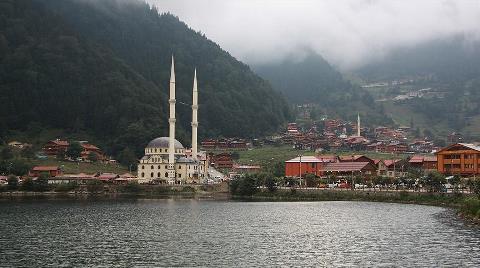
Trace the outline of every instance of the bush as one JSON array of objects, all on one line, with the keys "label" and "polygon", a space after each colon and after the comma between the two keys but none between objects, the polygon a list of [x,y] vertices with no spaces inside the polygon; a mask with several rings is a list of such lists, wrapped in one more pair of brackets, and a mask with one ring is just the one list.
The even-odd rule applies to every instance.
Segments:
[{"label": "bush", "polygon": [[69,192],[75,190],[78,186],[79,185],[75,182],[70,182],[66,184],[65,183],[59,184],[56,185],[54,189],[55,192]]},{"label": "bush", "polygon": [[136,182],[128,182],[124,187],[123,185],[122,191],[128,193],[137,193],[141,191],[142,189],[142,187]]},{"label": "bush", "polygon": [[19,187],[18,186],[19,181],[18,178],[15,176],[12,175],[8,177],[7,181],[8,185],[7,183],[7,188],[10,190],[15,190]]},{"label": "bush", "polygon": [[88,181],[87,185],[86,187],[88,192],[93,193],[95,193],[102,192],[104,187],[103,186],[103,182],[99,180],[95,179],[95,180]]},{"label": "bush", "polygon": [[33,178],[26,178],[23,182],[21,186],[21,190],[26,191],[33,191],[35,187],[34,182],[32,179]]},{"label": "bush", "polygon": [[274,178],[270,176],[271,177],[267,177],[265,181],[265,185],[270,192],[273,192],[277,190],[277,187],[276,182]]}]

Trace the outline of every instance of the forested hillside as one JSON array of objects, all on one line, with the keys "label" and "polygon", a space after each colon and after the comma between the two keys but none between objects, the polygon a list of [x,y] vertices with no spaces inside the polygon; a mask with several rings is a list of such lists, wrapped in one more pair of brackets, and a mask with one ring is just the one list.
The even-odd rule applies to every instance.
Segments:
[{"label": "forested hillside", "polygon": [[129,146],[140,153],[143,146],[153,137],[167,134],[167,97],[171,54],[175,54],[177,81],[177,128],[180,140],[189,144],[191,113],[190,105],[193,69],[197,68],[199,81],[200,103],[200,136],[255,136],[274,131],[291,116],[288,106],[282,97],[245,65],[235,59],[201,34],[195,32],[173,15],[160,15],[148,5],[134,0],[108,0],[102,1],[82,0],[49,1],[45,0],[8,0],[0,2],[0,90],[2,101],[0,112],[2,137],[30,129],[61,128],[65,134],[87,133],[114,154]]},{"label": "forested hillside", "polygon": [[349,82],[324,59],[319,55],[313,52],[309,52],[302,60],[288,58],[280,62],[258,65],[254,67],[255,71],[261,76],[272,83],[273,87],[277,89],[283,93],[291,103],[299,104],[310,103],[317,104],[319,108],[319,113],[333,117],[355,120],[357,113],[361,114],[366,124],[387,124],[391,123],[390,119],[383,114],[382,107],[375,104],[372,96],[361,88]]}]

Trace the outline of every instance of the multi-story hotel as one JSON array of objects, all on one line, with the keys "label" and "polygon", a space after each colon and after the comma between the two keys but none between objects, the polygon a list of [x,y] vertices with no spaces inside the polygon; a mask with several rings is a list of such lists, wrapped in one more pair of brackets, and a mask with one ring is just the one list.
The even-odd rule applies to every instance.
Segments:
[{"label": "multi-story hotel", "polygon": [[457,143],[446,147],[437,152],[437,167],[438,171],[444,174],[449,175],[462,175],[467,176],[469,175],[480,174],[480,147],[472,144],[462,143]]}]

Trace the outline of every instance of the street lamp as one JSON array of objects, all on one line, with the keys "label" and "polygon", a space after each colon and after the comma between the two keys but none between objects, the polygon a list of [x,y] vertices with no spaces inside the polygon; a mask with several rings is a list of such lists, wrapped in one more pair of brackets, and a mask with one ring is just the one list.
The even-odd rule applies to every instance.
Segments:
[{"label": "street lamp", "polygon": [[301,186],[302,174],[302,163],[301,159],[302,155],[301,154],[297,156],[299,156],[299,176],[300,184]]}]

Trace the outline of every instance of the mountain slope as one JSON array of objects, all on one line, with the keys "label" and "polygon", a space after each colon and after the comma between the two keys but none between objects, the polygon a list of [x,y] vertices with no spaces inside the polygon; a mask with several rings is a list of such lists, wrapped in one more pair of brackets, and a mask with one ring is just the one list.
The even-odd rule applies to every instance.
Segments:
[{"label": "mountain slope", "polygon": [[39,128],[46,129],[52,128],[63,129],[66,136],[84,132],[114,155],[128,146],[140,153],[144,145],[153,137],[167,134],[167,107],[170,58],[175,53],[177,78],[177,128],[180,140],[188,144],[190,132],[191,110],[189,106],[194,66],[198,68],[200,98],[200,136],[255,136],[274,131],[290,116],[288,107],[282,97],[245,65],[237,61],[217,45],[200,34],[194,32],[172,15],[161,15],[142,2],[116,0],[94,1],[69,0],[60,1],[34,0],[7,0],[0,3],[0,94],[2,101],[0,112],[2,137],[20,131]]},{"label": "mountain slope", "polygon": [[[415,127],[422,129],[427,129],[443,139],[452,131],[460,132],[465,135],[466,140],[475,140],[480,138],[480,74],[480,42],[463,36],[452,36],[452,37],[423,43],[415,46],[399,48],[387,57],[377,62],[371,63],[355,70],[355,74],[367,81],[411,80],[403,85],[387,86],[382,93],[380,88],[375,90],[383,94],[389,91],[397,92],[397,94],[403,94],[424,88],[428,89],[433,93],[439,94],[439,97],[430,97],[414,98],[401,101],[391,101],[385,105],[387,113],[392,114],[399,120],[403,120],[403,125],[409,121],[415,123]],[[406,111],[399,115],[398,110]]]},{"label": "mountain slope", "polygon": [[[201,126],[199,134],[203,136],[254,136],[273,131],[290,116],[286,102],[264,81],[252,72],[248,66],[236,60],[214,43],[201,34],[190,29],[176,17],[170,14],[158,15],[157,10],[137,1],[121,0],[96,1],[92,0],[73,0],[58,2],[41,0],[49,5],[50,9],[67,19],[70,24],[83,35],[109,48],[137,72],[153,83],[163,92],[168,92],[170,55],[174,54],[176,62],[177,96],[179,102],[190,103],[193,70],[196,66],[199,79],[200,107],[199,113]],[[186,129],[190,129],[190,108],[178,106],[179,124]]]},{"label": "mountain slope", "polygon": [[359,87],[352,84],[343,78],[342,74],[337,71],[324,59],[319,55],[313,52],[309,52],[304,59],[299,61],[292,59],[286,59],[282,62],[259,65],[254,67],[259,75],[270,81],[275,88],[283,93],[291,102],[296,104],[311,103],[317,104],[320,108],[321,112],[330,116],[354,120],[357,113],[361,114],[366,124],[387,124],[391,122],[388,117],[383,115],[381,106],[376,106],[371,96],[365,91]]}]

